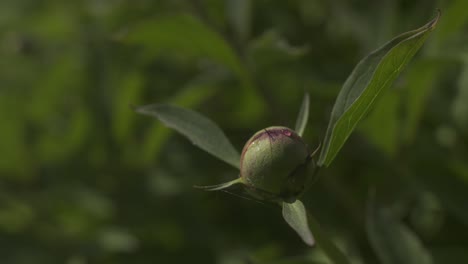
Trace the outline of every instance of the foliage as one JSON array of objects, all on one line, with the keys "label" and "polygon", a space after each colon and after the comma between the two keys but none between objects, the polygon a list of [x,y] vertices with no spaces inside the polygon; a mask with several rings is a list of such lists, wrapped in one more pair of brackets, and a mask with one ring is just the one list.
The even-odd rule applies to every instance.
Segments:
[{"label": "foliage", "polygon": [[436,25],[438,21],[440,12],[437,17],[426,25],[420,28],[400,35],[389,42],[382,47],[361,60],[346,81],[338,96],[331,114],[331,119],[328,127],[322,152],[318,165],[329,165],[361,119],[369,110],[378,98],[382,92],[389,88],[400,73],[422,45]]}]

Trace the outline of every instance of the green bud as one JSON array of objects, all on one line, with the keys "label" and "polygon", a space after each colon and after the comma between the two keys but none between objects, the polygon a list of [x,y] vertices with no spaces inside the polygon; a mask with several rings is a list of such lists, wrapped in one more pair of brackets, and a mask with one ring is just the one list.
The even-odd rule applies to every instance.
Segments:
[{"label": "green bud", "polygon": [[245,145],[241,154],[240,173],[240,180],[254,196],[258,196],[264,199],[279,200],[290,202],[294,202],[299,194],[303,191],[310,175],[310,171],[315,165],[312,161],[311,154],[308,147],[301,137],[291,129],[286,127],[274,126],[262,130],[253,135]]},{"label": "green bud", "polygon": [[251,195],[262,200],[268,200],[276,202],[283,202],[293,203],[304,190],[313,176],[315,168],[315,163],[312,158],[315,152],[311,154],[309,148],[300,136],[290,128],[278,126],[273,126],[262,130],[253,135],[247,142],[244,147],[241,155],[240,164],[240,177],[234,180],[216,185],[206,186],[195,186],[208,191],[222,190],[237,184],[243,184]]}]

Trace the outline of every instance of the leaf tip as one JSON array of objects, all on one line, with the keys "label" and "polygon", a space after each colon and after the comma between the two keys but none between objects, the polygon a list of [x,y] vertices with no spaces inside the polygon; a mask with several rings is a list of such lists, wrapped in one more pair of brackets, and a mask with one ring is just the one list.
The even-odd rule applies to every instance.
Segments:
[{"label": "leaf tip", "polygon": [[429,28],[427,29],[433,30],[437,24],[440,18],[442,13],[441,9],[437,8],[436,11],[437,12],[436,16],[433,20],[429,22],[427,26]]},{"label": "leaf tip", "polygon": [[308,246],[314,248],[316,245],[316,243],[314,239],[312,238],[314,237],[311,237],[307,238],[303,238],[303,242]]},{"label": "leaf tip", "polygon": [[158,104],[144,105],[140,106],[136,106],[132,104],[130,104],[130,108],[135,112],[139,114],[146,115],[156,115],[157,113],[158,112],[154,110],[157,110],[160,105]]},{"label": "leaf tip", "polygon": [[228,182],[215,185],[203,186],[195,185],[192,187],[199,189],[201,189],[207,191],[216,191],[224,189],[236,184],[241,183],[241,182],[240,178],[233,180]]},{"label": "leaf tip", "polygon": [[313,235],[309,227],[308,216],[305,208],[303,204],[300,200],[297,200],[293,203],[282,202],[282,214],[284,219],[287,223],[301,238],[303,242],[307,245],[311,247],[315,245],[315,240]]}]

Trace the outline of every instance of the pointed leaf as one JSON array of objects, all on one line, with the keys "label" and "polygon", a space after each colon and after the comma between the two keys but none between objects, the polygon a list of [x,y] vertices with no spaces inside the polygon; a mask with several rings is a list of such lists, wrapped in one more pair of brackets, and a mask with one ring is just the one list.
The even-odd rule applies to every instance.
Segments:
[{"label": "pointed leaf", "polygon": [[193,186],[196,188],[202,189],[208,191],[216,191],[224,189],[229,187],[233,185],[241,183],[241,178],[237,178],[237,179],[224,183],[219,184],[215,185],[205,186]]},{"label": "pointed leaf", "polygon": [[440,15],[440,12],[437,17],[421,28],[401,34],[383,46],[360,61],[344,84],[335,102],[326,134],[324,144],[318,164],[328,166],[337,154],[358,123],[362,118],[370,109],[382,91],[390,87],[393,82],[417,51],[420,48],[436,25]]},{"label": "pointed leaf", "polygon": [[297,233],[307,245],[312,246],[316,243],[311,232],[309,228],[307,218],[307,214],[304,206],[300,200],[297,200],[293,203],[289,203],[283,202],[282,207],[282,213],[285,220]]},{"label": "pointed leaf", "polygon": [[381,209],[377,208],[372,199],[369,203],[367,215],[367,223],[366,225],[368,237],[378,257],[383,264],[395,264],[393,263],[408,264],[413,263],[428,264],[432,264],[432,258],[428,250],[423,245],[418,237],[409,229],[401,223],[394,219],[388,210]]},{"label": "pointed leaf", "polygon": [[296,200],[293,204],[283,202],[282,206],[283,208],[283,217],[290,226],[299,234],[306,244],[312,245],[316,242],[318,247],[320,247],[331,261],[336,264],[350,264],[346,257],[327,236],[323,231],[318,223],[311,215],[307,213],[303,204],[300,200]]},{"label": "pointed leaf", "polygon": [[[190,109],[198,106],[215,94],[219,87],[220,76],[207,73],[203,73],[190,80],[175,93],[167,102],[170,104]],[[140,164],[147,164],[154,163],[162,153],[162,148],[164,144],[171,135],[173,131],[164,126],[164,124],[159,122],[154,122],[143,135],[142,143],[143,150],[137,158]],[[210,78],[207,78],[208,74]]]},{"label": "pointed leaf", "polygon": [[174,129],[192,141],[192,143],[211,154],[220,159],[237,168],[241,165],[239,163],[240,155],[224,134],[222,130],[212,121],[197,112],[187,109],[171,105],[159,104],[154,104],[136,108],[137,112],[155,117],[169,127]]},{"label": "pointed leaf", "polygon": [[307,92],[304,96],[302,104],[296,121],[295,130],[296,131],[298,135],[302,137],[308,121],[309,111],[309,106],[310,102],[309,95]]}]

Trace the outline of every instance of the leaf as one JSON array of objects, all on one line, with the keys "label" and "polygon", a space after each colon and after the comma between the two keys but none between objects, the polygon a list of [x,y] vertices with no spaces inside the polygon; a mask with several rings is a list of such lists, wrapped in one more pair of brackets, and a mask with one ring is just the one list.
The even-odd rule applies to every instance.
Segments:
[{"label": "leaf", "polygon": [[211,154],[220,159],[237,168],[240,166],[240,156],[239,154],[218,126],[214,122],[194,111],[171,105],[159,104],[154,104],[135,108],[136,112],[152,116],[158,119],[169,127],[174,129],[192,141],[192,143]]},{"label": "leaf", "polygon": [[307,92],[304,96],[302,104],[296,121],[295,130],[296,131],[298,135],[302,137],[308,121],[309,111],[309,106],[310,102],[309,95]]},{"label": "leaf", "polygon": [[216,191],[224,189],[236,184],[242,183],[241,177],[236,179],[225,183],[217,184],[218,185],[203,186],[193,186],[196,188],[203,189],[207,191]]},{"label": "leaf", "polygon": [[309,214],[307,212],[304,206],[300,200],[297,200],[293,203],[282,203],[284,220],[293,228],[307,245],[312,246],[317,240],[317,245],[324,251],[328,258],[336,264],[345,264],[349,263],[347,257],[336,247],[334,243],[330,241],[316,220]]},{"label": "leaf", "polygon": [[285,220],[297,233],[307,245],[312,246],[316,243],[311,232],[308,225],[306,209],[300,200],[296,200],[294,203],[290,203],[282,202],[282,213]]},{"label": "leaf", "polygon": [[422,264],[432,264],[432,257],[427,249],[423,245],[418,237],[409,229],[394,218],[388,210],[378,209],[372,197],[368,204],[366,231],[369,239],[381,263],[386,264],[393,264],[397,263],[402,264],[411,264],[415,263]]},{"label": "leaf", "polygon": [[[219,82],[220,77],[208,72],[209,78],[204,74],[201,75],[190,81],[174,95],[169,99],[169,103],[175,105],[187,108],[194,108],[203,103],[216,93],[220,85]],[[164,144],[172,133],[174,130],[169,129],[159,122],[154,122],[150,128],[145,132],[143,142],[143,148],[138,157],[139,164],[147,164],[154,163],[158,158],[161,155]],[[137,155],[133,154],[133,158]]]},{"label": "leaf", "polygon": [[326,134],[323,147],[318,164],[328,166],[335,157],[360,120],[370,109],[375,102],[380,93],[390,87],[393,82],[399,74],[422,45],[436,25],[440,15],[440,12],[434,19],[424,26],[418,29],[401,34],[383,46],[360,61],[346,81],[338,96],[334,105]]},{"label": "leaf", "polygon": [[144,62],[154,61],[158,56],[170,54],[175,58],[183,61],[193,59],[213,62],[228,69],[238,77],[240,86],[238,90],[235,90],[235,94],[240,96],[239,104],[237,108],[247,109],[250,111],[233,111],[232,114],[236,121],[246,124],[250,121],[261,116],[266,107],[265,103],[255,87],[252,78],[239,57],[234,50],[222,36],[194,16],[187,14],[176,14],[178,15],[165,16],[144,20],[139,23],[130,29],[128,33],[122,38],[123,42],[137,46],[141,46],[143,52],[142,57]]},{"label": "leaf", "polygon": [[348,264],[349,262],[346,256],[337,248],[333,242],[329,240],[326,234],[322,230],[318,223],[311,215],[307,213],[303,203],[299,200],[297,200],[293,203],[282,203],[282,209],[283,217],[286,221],[301,237],[305,243],[311,246],[317,242],[317,246],[321,248],[330,260],[336,264]]},{"label": "leaf", "polygon": [[136,25],[124,36],[123,41],[127,43],[140,45],[145,48],[145,58],[153,58],[168,51],[183,58],[191,57],[209,59],[227,67],[240,76],[244,76],[244,69],[234,51],[222,37],[195,17],[187,14],[177,14],[179,15],[165,16],[142,21]]}]

